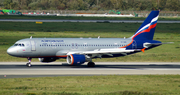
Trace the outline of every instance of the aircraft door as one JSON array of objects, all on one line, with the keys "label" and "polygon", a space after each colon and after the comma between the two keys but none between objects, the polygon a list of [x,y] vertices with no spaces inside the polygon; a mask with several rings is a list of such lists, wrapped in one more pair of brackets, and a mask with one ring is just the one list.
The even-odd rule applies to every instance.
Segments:
[{"label": "aircraft door", "polygon": [[36,46],[35,41],[31,40],[30,43],[31,41],[31,51],[36,51]]},{"label": "aircraft door", "polygon": [[132,47],[132,49],[137,49],[137,44],[135,40],[133,40]]}]

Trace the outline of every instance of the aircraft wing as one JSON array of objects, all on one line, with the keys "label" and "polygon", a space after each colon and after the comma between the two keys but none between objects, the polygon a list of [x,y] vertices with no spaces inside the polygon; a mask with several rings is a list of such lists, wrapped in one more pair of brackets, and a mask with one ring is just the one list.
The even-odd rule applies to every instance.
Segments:
[{"label": "aircraft wing", "polygon": [[127,53],[138,51],[142,51],[139,49],[134,49],[126,50],[126,48],[113,48],[111,49],[98,49],[91,51],[86,51],[72,52],[67,53],[70,54],[79,54],[92,55],[92,57],[101,57],[103,55],[114,56],[111,54],[120,54],[127,55]]}]

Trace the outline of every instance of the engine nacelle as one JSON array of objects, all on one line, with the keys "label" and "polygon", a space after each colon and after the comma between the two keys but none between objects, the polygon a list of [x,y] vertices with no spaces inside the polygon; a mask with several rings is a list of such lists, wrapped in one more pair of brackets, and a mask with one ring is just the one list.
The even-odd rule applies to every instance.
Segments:
[{"label": "engine nacelle", "polygon": [[69,54],[71,55],[67,55],[67,63],[71,65],[80,65],[84,63],[85,61],[86,63],[86,59],[85,55],[75,54]]},{"label": "engine nacelle", "polygon": [[39,58],[39,61],[45,63],[53,62],[57,60],[57,58]]}]

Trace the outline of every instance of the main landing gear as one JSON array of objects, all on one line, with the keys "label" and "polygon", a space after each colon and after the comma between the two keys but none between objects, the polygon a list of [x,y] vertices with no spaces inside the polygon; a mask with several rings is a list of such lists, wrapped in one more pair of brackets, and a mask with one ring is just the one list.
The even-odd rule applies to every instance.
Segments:
[{"label": "main landing gear", "polygon": [[33,58],[26,58],[30,61],[26,64],[27,67],[31,67],[31,59]]},{"label": "main landing gear", "polygon": [[88,62],[87,66],[90,67],[95,67],[95,63],[93,62]]}]

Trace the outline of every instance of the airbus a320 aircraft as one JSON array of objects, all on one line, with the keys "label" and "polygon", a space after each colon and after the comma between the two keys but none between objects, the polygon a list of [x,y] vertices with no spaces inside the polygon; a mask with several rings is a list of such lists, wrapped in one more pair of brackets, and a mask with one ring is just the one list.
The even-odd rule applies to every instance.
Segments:
[{"label": "airbus a320 aircraft", "polygon": [[124,56],[147,50],[158,46],[163,44],[159,41],[153,40],[153,38],[159,14],[159,11],[152,11],[133,36],[129,38],[77,38],[31,38],[23,39],[18,41],[12,46],[7,50],[7,53],[12,56],[26,58],[30,61],[26,64],[29,68],[31,65],[31,59],[34,58],[39,58],[39,61],[44,62],[52,62],[58,60],[56,59],[66,58],[69,65],[80,65],[86,63],[84,62],[88,62],[88,66],[91,67],[95,67],[95,63],[91,61],[94,58],[107,58]]}]

